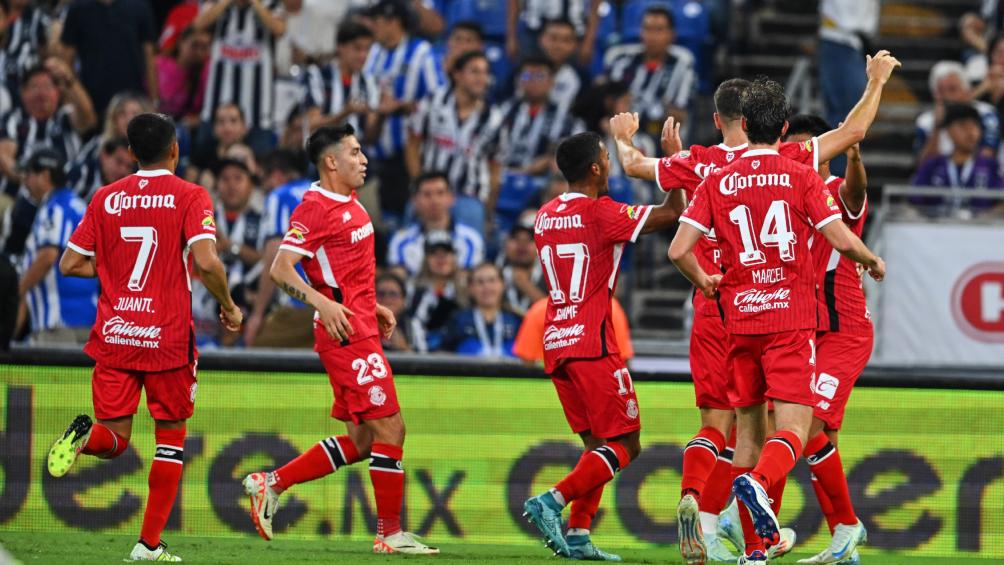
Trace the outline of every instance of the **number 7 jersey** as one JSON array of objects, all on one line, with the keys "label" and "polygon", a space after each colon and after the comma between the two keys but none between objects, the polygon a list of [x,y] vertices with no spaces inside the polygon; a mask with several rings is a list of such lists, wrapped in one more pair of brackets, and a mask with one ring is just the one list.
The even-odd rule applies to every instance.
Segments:
[{"label": "number 7 jersey", "polygon": [[765,334],[817,327],[815,266],[807,244],[813,231],[841,218],[840,210],[815,170],[786,158],[769,149],[748,150],[730,165],[707,176],[680,220],[707,234],[714,228],[720,248],[724,276],[719,288],[719,302],[724,313],[726,330],[733,334]]},{"label": "number 7 jersey", "polygon": [[627,206],[604,196],[594,199],[580,193],[567,192],[547,203],[538,211],[534,227],[535,241],[549,290],[543,341],[545,372],[552,373],[565,359],[589,359],[619,354],[611,313],[611,301],[616,285],[625,244],[637,240],[651,211],[651,205]]},{"label": "number 7 jersey", "polygon": [[215,240],[216,229],[212,202],[205,188],[184,181],[166,170],[141,171],[102,188],[95,194],[80,224],[71,236],[68,247],[77,252],[94,258],[101,289],[97,317],[84,351],[100,364],[114,368],[142,371],[163,371],[191,364],[196,358],[192,321],[189,245],[202,239]]}]

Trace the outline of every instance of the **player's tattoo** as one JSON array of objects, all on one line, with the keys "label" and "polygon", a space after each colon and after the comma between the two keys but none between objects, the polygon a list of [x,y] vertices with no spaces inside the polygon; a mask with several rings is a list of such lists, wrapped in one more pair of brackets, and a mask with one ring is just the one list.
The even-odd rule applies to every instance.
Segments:
[{"label": "player's tattoo", "polygon": [[305,293],[284,281],[280,285],[281,289],[293,298],[301,302],[307,302],[307,297]]}]

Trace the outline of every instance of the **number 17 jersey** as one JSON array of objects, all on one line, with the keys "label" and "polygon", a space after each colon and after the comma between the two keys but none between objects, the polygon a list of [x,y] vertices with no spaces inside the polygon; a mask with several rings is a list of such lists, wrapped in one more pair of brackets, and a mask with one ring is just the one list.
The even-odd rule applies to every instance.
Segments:
[{"label": "number 17 jersey", "polygon": [[535,241],[549,290],[543,341],[545,372],[552,373],[566,359],[589,359],[619,354],[611,313],[611,300],[616,286],[624,245],[637,239],[653,207],[624,205],[605,196],[594,199],[580,193],[568,192],[547,203],[538,211],[534,227]]}]

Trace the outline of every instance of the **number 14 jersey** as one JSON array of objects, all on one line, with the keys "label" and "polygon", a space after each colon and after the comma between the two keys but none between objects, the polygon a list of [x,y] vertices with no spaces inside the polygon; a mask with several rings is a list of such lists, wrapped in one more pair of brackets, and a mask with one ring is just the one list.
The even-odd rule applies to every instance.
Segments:
[{"label": "number 14 jersey", "polygon": [[179,178],[166,170],[141,171],[102,188],[95,194],[80,224],[71,236],[68,248],[94,258],[101,289],[96,320],[84,351],[103,366],[140,371],[161,371],[192,364],[196,355],[192,324],[191,287],[189,245],[201,239],[215,240],[216,229],[212,202],[206,190]]},{"label": "number 14 jersey", "polygon": [[581,193],[568,192],[545,204],[537,213],[534,229],[536,246],[548,285],[549,293],[543,340],[545,371],[551,374],[565,359],[587,359],[619,354],[611,316],[611,300],[616,286],[624,245],[637,239],[651,211],[651,206],[632,206],[619,203],[606,196],[593,199]]},{"label": "number 14 jersey", "polygon": [[790,160],[769,149],[748,150],[730,165],[707,176],[680,220],[707,234],[714,228],[720,248],[724,276],[719,289],[726,329],[733,334],[764,334],[817,327],[814,267],[808,244],[811,233],[842,217],[839,208],[815,170]]}]

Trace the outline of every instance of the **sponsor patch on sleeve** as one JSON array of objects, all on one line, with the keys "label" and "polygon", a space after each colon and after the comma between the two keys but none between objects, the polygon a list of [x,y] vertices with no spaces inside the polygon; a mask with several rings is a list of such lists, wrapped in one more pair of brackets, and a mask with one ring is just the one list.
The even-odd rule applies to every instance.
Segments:
[{"label": "sponsor patch on sleeve", "polygon": [[286,242],[296,244],[301,244],[305,242],[305,237],[309,230],[301,222],[291,222],[290,228],[286,233],[283,241]]},{"label": "sponsor patch on sleeve", "polygon": [[215,219],[212,210],[204,210],[205,215],[201,222],[203,227],[204,231],[214,233],[216,232],[216,228]]}]

